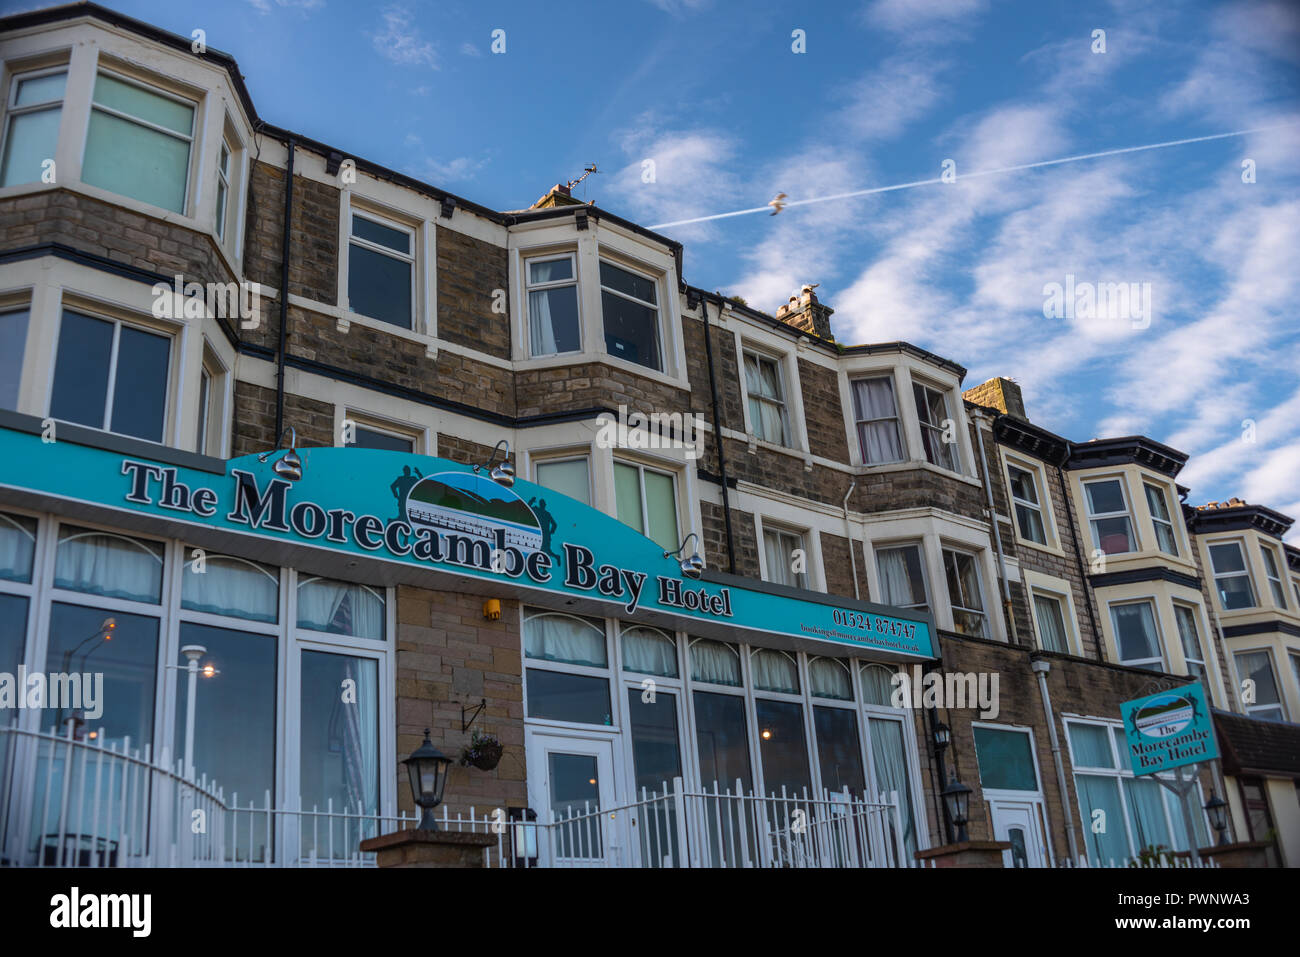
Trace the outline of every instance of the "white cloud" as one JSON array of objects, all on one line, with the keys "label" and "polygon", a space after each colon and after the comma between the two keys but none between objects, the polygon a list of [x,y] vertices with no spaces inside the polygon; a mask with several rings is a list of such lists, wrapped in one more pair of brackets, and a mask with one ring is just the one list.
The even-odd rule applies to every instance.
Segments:
[{"label": "white cloud", "polygon": [[402,7],[387,7],[382,14],[383,28],[381,32],[371,35],[373,47],[382,56],[396,64],[407,66],[422,66],[439,69],[438,57],[433,43],[423,39],[410,11]]},{"label": "white cloud", "polygon": [[875,0],[866,8],[865,17],[868,23],[899,33],[913,32],[937,24],[947,24],[983,12],[987,5],[985,0]]},{"label": "white cloud", "polygon": [[909,124],[927,112],[941,97],[936,77],[944,68],[943,61],[933,56],[897,55],[889,58],[859,79],[848,91],[849,105],[841,111],[835,125],[850,135],[863,139],[885,139],[895,137]]},{"label": "white cloud", "polygon": [[474,44],[468,41],[466,41],[461,44],[460,49],[461,54],[473,57],[480,57],[482,54],[478,47]]},{"label": "white cloud", "polygon": [[309,13],[325,7],[325,0],[247,0],[259,13],[268,14],[276,7],[284,9],[298,10],[304,13]]}]

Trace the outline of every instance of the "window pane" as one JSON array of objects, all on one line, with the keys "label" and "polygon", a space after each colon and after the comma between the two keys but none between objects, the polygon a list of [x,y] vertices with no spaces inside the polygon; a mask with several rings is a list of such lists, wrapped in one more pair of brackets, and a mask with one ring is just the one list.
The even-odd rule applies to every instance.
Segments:
[{"label": "window pane", "polygon": [[1105,513],[1121,512],[1126,511],[1126,507],[1120,482],[1116,480],[1090,483],[1086,486],[1090,512],[1095,515]]},{"label": "window pane", "polygon": [[207,556],[200,572],[190,560],[184,564],[182,574],[182,607],[196,611],[266,622],[276,622],[278,618],[279,578],[277,570],[241,559],[219,555]]},{"label": "window pane", "polygon": [[751,773],[744,706],[744,698],[740,696],[696,691],[694,696],[701,785],[711,793],[716,786],[719,791],[735,790],[738,779],[742,793],[751,787]]},{"label": "window pane", "polygon": [[1172,842],[1164,812],[1164,805],[1162,797],[1163,786],[1149,777],[1124,779],[1124,788],[1130,814],[1130,823],[1136,845],[1139,851],[1154,847],[1166,852],[1172,850]]},{"label": "window pane", "polygon": [[[23,663],[27,621],[28,601],[26,597],[0,593],[0,673],[13,676],[17,674],[18,664]],[[6,762],[0,760],[0,785],[4,780],[3,776],[7,768]],[[14,688],[15,695],[26,693],[25,689]]]},{"label": "window pane", "polygon": [[96,103],[187,136],[192,132],[194,108],[190,105],[185,104],[102,73],[96,77],[93,99]]},{"label": "window pane", "polygon": [[649,303],[657,303],[655,281],[620,268],[602,260],[600,266],[601,285]]},{"label": "window pane", "polygon": [[861,675],[861,681],[864,703],[884,707],[893,707],[893,693],[896,686],[895,677],[899,672],[881,665],[867,665],[862,668]]},{"label": "window pane", "polygon": [[1036,791],[1038,787],[1029,735],[1024,733],[979,727],[973,729],[981,782],[985,788]]},{"label": "window pane", "polygon": [[647,536],[669,551],[676,550],[679,546],[673,477],[661,473],[644,470],[644,476],[649,528],[646,532]]},{"label": "window pane", "polygon": [[1239,545],[1236,543],[1210,544],[1209,551],[1214,569],[1217,574],[1222,574],[1245,571],[1244,557]]},{"label": "window pane", "polygon": [[1191,674],[1199,674],[1203,669],[1204,657],[1201,650],[1195,611],[1191,607],[1175,604],[1174,611],[1185,659],[1189,661],[1189,668],[1196,668]]},{"label": "window pane", "polygon": [[412,326],[412,267],[410,263],[352,243],[349,247],[348,280],[349,307],[355,313],[406,328]]},{"label": "window pane", "polygon": [[534,260],[529,262],[529,283],[538,284],[573,279],[573,273],[572,260],[567,256],[561,259],[538,261]]},{"label": "window pane", "polygon": [[1118,554],[1135,550],[1135,544],[1128,516],[1111,517],[1091,520],[1096,545],[1106,554]]},{"label": "window pane", "polygon": [[587,459],[576,459],[559,462],[547,462],[537,463],[535,471],[537,484],[570,497],[584,504],[590,505],[590,486]]},{"label": "window pane", "polygon": [[1055,598],[1041,595],[1034,595],[1035,616],[1039,631],[1040,640],[1045,650],[1062,653],[1068,653],[1068,646],[1061,601]]},{"label": "window pane", "polygon": [[877,556],[879,577],[885,603],[901,607],[925,607],[927,603],[924,577],[919,546],[911,545],[879,550]]},{"label": "window pane", "polygon": [[180,213],[184,212],[189,164],[190,142],[98,110],[91,111],[82,171],[83,181],[144,202]]},{"label": "window pane", "polygon": [[528,291],[528,304],[530,327],[530,349],[532,355],[547,355],[565,352],[579,351],[581,343],[578,310],[577,286],[567,286]]},{"label": "window pane", "polygon": [[818,657],[810,659],[809,666],[810,693],[815,696],[843,700],[853,700],[853,693],[850,672],[843,662],[833,658]]},{"label": "window pane", "polygon": [[[868,734],[870,742],[874,790],[878,793],[873,798],[897,792],[905,860],[910,860],[917,848],[915,813],[910,790],[910,773],[904,745],[903,722],[872,717],[868,719]],[[892,846],[897,846],[896,836],[891,833]],[[893,831],[892,820],[889,831]]]},{"label": "window pane", "polygon": [[[303,650],[301,664],[300,790],[303,810],[325,810],[330,807],[337,813],[377,815],[379,788],[379,668],[376,660],[345,655]],[[355,846],[345,843],[345,833],[354,842],[357,837],[357,822],[353,819],[346,831],[343,820],[335,819],[332,833],[328,822],[305,823],[301,835],[301,853],[327,857],[333,848],[338,857],[355,854]],[[342,695],[340,688],[355,688],[355,695]]]},{"label": "window pane", "polygon": [[115,432],[157,442],[163,439],[167,392],[170,338],[122,325],[120,333],[110,429]]},{"label": "window pane", "polygon": [[5,144],[3,162],[0,166],[0,187],[39,181],[45,171],[42,165],[45,161],[54,159],[61,119],[61,108],[56,107],[13,116],[10,119]]},{"label": "window pane", "polygon": [[[1119,796],[1119,778],[1075,774],[1075,781],[1085,827],[1084,832],[1088,855],[1093,866],[1106,866],[1123,864],[1130,854],[1124,821],[1124,809]],[[1097,811],[1101,812],[1095,819],[1106,821],[1106,827],[1100,831],[1090,825]]]},{"label": "window pane", "polygon": [[[755,703],[765,790],[767,794],[780,796],[784,787],[786,795],[802,795],[810,786],[810,776],[801,705],[795,702],[775,701],[759,698]],[[780,826],[789,826],[784,820]]]},{"label": "window pane", "polygon": [[644,533],[640,492],[640,484],[639,471],[636,467],[616,462],[614,466],[617,519],[640,532]]},{"label": "window pane", "polygon": [[612,725],[608,680],[602,678],[529,668],[527,672],[527,711],[529,717],[599,725]]},{"label": "window pane", "polygon": [[61,72],[44,76],[22,79],[18,81],[14,107],[20,107],[63,100],[66,84],[66,73]]},{"label": "window pane", "polygon": [[109,371],[114,327],[112,323],[71,312],[63,312],[50,406],[50,417],[97,428],[104,428]]},{"label": "window pane", "polygon": [[1254,682],[1255,690],[1255,703],[1247,706],[1248,711],[1257,706],[1274,706],[1280,703],[1279,693],[1275,680],[1270,657],[1264,650],[1255,652],[1240,652],[1235,654],[1239,677],[1244,681],[1249,680]]},{"label": "window pane", "polygon": [[409,453],[413,451],[414,444],[412,439],[358,426],[355,430],[354,441],[351,446],[361,448],[386,450]]},{"label": "window pane", "polygon": [[158,543],[66,525],[61,527],[56,556],[55,587],[128,600],[155,603],[160,603],[163,559],[163,546]]},{"label": "window pane", "polygon": [[[675,695],[658,689],[654,702],[643,702],[640,687],[628,687],[627,692],[635,776],[634,792],[639,798],[642,788],[660,795],[671,791],[673,778],[682,774]],[[652,840],[651,849],[657,845]]]},{"label": "window pane", "polygon": [[27,517],[0,513],[0,579],[24,582],[31,582],[37,525],[35,520]]},{"label": "window pane", "polygon": [[1073,763],[1078,766],[1111,769],[1115,769],[1115,759],[1111,749],[1111,739],[1106,728],[1101,726],[1069,723],[1067,727]]},{"label": "window pane", "polygon": [[530,658],[596,667],[608,667],[604,625],[571,616],[543,614],[526,619],[524,626],[525,654]]},{"label": "window pane", "polygon": [[623,656],[623,670],[633,672],[671,677],[678,677],[678,670],[675,641],[657,629],[641,626],[626,627],[622,634]]},{"label": "window pane", "polygon": [[800,692],[798,670],[794,659],[787,653],[769,649],[757,649],[751,655],[751,665],[754,688],[758,690],[796,694]]},{"label": "window pane", "polygon": [[1119,648],[1121,662],[1162,671],[1161,654],[1152,607],[1149,602],[1136,603],[1112,606],[1111,613]]},{"label": "window pane", "polygon": [[603,319],[607,352],[611,355],[658,370],[662,368],[659,350],[657,324],[657,310],[651,307],[644,306],[608,292],[602,292]]},{"label": "window pane", "polygon": [[872,464],[898,461],[903,457],[892,380],[886,377],[852,381],[855,411],[862,454],[865,462]]},{"label": "window pane", "polygon": [[696,681],[738,687],[742,685],[739,655],[734,647],[718,641],[700,639],[691,642],[690,649],[692,673],[692,679]]},{"label": "window pane", "polygon": [[834,794],[841,794],[847,788],[851,795],[861,799],[865,790],[865,776],[862,762],[856,712],[850,709],[814,707],[813,713],[822,787]]},{"label": "window pane", "polygon": [[367,586],[318,578],[301,579],[298,589],[297,627],[360,638],[383,640],[385,636],[385,618],[384,599],[380,593]]},{"label": "window pane", "polygon": [[352,229],[353,235],[371,242],[385,246],[406,255],[411,255],[411,235],[405,231],[390,227],[358,215],[354,215],[352,221]]},{"label": "window pane", "polygon": [[[247,808],[249,801],[263,807],[268,791],[275,802],[276,738],[277,646],[275,637],[189,623],[181,623],[180,646],[199,645],[206,649],[199,666],[211,663],[221,672],[212,679],[199,678],[196,684],[193,763],[197,774],[207,774],[229,797],[237,794],[239,803]],[[264,814],[254,814],[251,829],[247,818],[240,816],[242,826],[227,834],[227,859],[266,861],[267,820]],[[188,682],[183,671],[178,673],[175,736],[178,757],[185,759]],[[177,664],[185,668],[187,661],[182,657]],[[237,845],[229,846],[232,835]]]}]

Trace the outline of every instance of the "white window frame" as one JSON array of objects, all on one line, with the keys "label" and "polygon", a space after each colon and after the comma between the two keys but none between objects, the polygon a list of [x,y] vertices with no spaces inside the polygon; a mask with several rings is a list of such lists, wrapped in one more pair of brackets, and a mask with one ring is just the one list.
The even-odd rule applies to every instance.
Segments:
[{"label": "white window frame", "polygon": [[[941,470],[961,474],[963,464],[958,437],[961,423],[952,412],[952,406],[948,389],[936,385],[925,379],[913,376],[912,381],[913,392],[912,405],[921,432],[922,444],[921,451],[927,463]],[[918,388],[924,391],[927,402],[925,413],[929,414],[929,393],[933,393],[941,397],[944,410],[944,418],[937,423],[930,423],[923,419],[921,409],[916,401],[915,392]],[[949,462],[945,463],[930,461],[925,442],[927,429],[934,436],[938,446],[948,449]],[[944,421],[952,421],[955,430],[953,442],[943,441]]]},{"label": "white window frame", "polygon": [[[1005,462],[1006,467],[1008,499],[1011,506],[1012,522],[1017,540],[1031,546],[1046,548],[1054,547],[1054,530],[1044,505],[1044,501],[1050,501],[1045,494],[1045,482],[1039,482],[1043,478],[1041,470],[1017,459],[1008,457]],[[1043,533],[1043,541],[1039,542],[1025,536],[1021,527],[1018,510],[1021,507],[1032,510],[1038,514]],[[1013,470],[1026,474],[1030,479],[1035,494],[1038,498],[1038,502],[1032,502],[1019,498],[1015,493],[1012,478]]]},{"label": "white window frame", "polygon": [[1037,585],[1029,585],[1031,611],[1037,643],[1040,650],[1049,651],[1042,641],[1042,631],[1039,625],[1036,600],[1040,598],[1056,602],[1061,615],[1064,641],[1066,646],[1061,653],[1076,654],[1078,638],[1074,623],[1072,602],[1067,594]]},{"label": "white window frame", "polygon": [[[1260,596],[1254,585],[1250,561],[1245,539],[1239,538],[1206,541],[1206,554],[1214,587],[1215,598],[1223,612],[1228,613],[1244,611],[1260,607],[1259,600]],[[1226,608],[1219,587],[1220,579],[1245,577],[1251,602],[1239,608]],[[1229,545],[1236,547],[1242,562],[1242,569],[1238,571],[1219,572],[1215,563],[1214,548]]]},{"label": "white window frame", "polygon": [[[1177,631],[1185,669],[1188,675],[1204,679],[1208,692],[1209,678],[1209,667],[1206,655],[1206,640],[1200,625],[1200,607],[1189,601],[1174,599],[1172,603],[1175,629]],[[1193,637],[1196,643],[1200,658],[1191,658],[1188,654],[1187,644],[1183,632],[1179,613],[1180,609],[1188,613],[1194,633]],[[1192,664],[1198,665],[1200,669],[1199,674],[1194,674],[1191,669]]]},{"label": "white window frame", "polygon": [[[524,352],[527,358],[548,358],[559,356],[581,354],[584,347],[584,337],[581,286],[581,279],[578,268],[578,256],[574,251],[529,254],[522,257],[524,325]],[[529,309],[530,293],[534,291],[574,286],[577,317],[578,349],[551,353],[533,353],[532,348],[532,318]],[[556,261],[567,258],[570,262],[572,278],[539,283],[531,282],[531,264]]]},{"label": "white window frame", "polygon": [[[860,464],[867,466],[876,466],[896,464],[907,461],[908,448],[899,401],[899,391],[896,378],[890,369],[876,371],[867,371],[848,376],[849,407],[853,420],[853,427],[858,446]],[[857,396],[854,384],[860,381],[879,380],[888,381],[895,408],[895,414],[891,417],[862,419],[858,417],[859,412]],[[863,426],[881,422],[894,422],[901,457],[895,459],[876,462],[868,458],[864,435]]]},{"label": "white window frame", "polygon": [[[641,516],[643,530],[641,534],[647,538],[651,538],[648,527],[649,519],[644,478],[644,472],[649,471],[667,476],[672,480],[674,508],[673,512],[676,531],[676,541],[679,546],[684,536],[681,512],[682,507],[678,472],[670,468],[652,466],[635,459],[615,456],[612,461],[612,468],[616,468],[620,464],[636,468],[638,472],[638,488],[640,500]],[[613,494],[614,516],[617,520],[616,483],[610,487]]]},{"label": "white window frame", "polygon": [[[1180,557],[1180,550],[1177,530],[1174,520],[1174,511],[1171,507],[1168,492],[1164,485],[1143,478],[1143,495],[1152,523],[1156,550],[1174,557]],[[1150,508],[1149,491],[1154,491],[1158,493],[1169,517],[1167,520],[1159,518]],[[1167,528],[1173,547],[1173,552],[1162,547],[1160,540],[1160,530],[1162,526]]]},{"label": "white window frame", "polygon": [[224,134],[219,144],[217,167],[217,188],[214,230],[219,242],[226,243],[229,217],[229,209],[232,193],[232,181],[231,170],[234,160],[234,152]]},{"label": "white window frame", "polygon": [[[542,466],[568,463],[580,461],[585,464],[587,473],[588,495],[588,502],[595,506],[595,491],[592,464],[592,455],[586,450],[568,453],[550,454],[530,454],[529,462],[533,483],[561,495],[563,493],[549,488],[541,483],[538,477],[538,468]],[[642,488],[643,506],[644,508],[644,492]]]},{"label": "white window frame", "polygon": [[[619,675],[621,643],[614,619],[576,614],[539,606],[526,605],[521,601],[519,613],[522,697],[525,725],[561,729],[583,729],[605,733],[624,731],[623,710],[619,697],[622,685]],[[609,689],[610,725],[563,721],[559,719],[538,717],[528,713],[528,672],[531,669],[604,679]],[[530,657],[527,653],[526,625],[529,620],[544,616],[571,617],[585,625],[594,627],[599,620],[605,643],[606,666],[602,667],[570,663]],[[615,736],[616,760],[619,739]]]},{"label": "white window frame", "polygon": [[[1158,599],[1152,595],[1146,595],[1106,602],[1106,608],[1110,622],[1115,646],[1116,660],[1124,666],[1138,668],[1151,663],[1159,664],[1158,673],[1167,673],[1169,669],[1169,657],[1166,650],[1166,641],[1161,629]],[[1138,659],[1124,659],[1118,623],[1115,614],[1115,609],[1122,606],[1146,604],[1150,611],[1155,634],[1158,656]]]},{"label": "white window frame", "polygon": [[784,546],[787,540],[794,543],[794,547],[802,551],[805,559],[805,571],[796,574],[795,578],[803,580],[784,587],[793,587],[807,590],[811,588],[813,577],[811,573],[812,557],[807,542],[808,530],[795,529],[763,518],[761,532],[763,537],[762,564],[762,579],[773,584],[786,585],[773,577],[773,571],[768,565],[766,558],[766,540],[768,535],[776,536],[778,545],[788,556],[793,550],[786,550]]},{"label": "white window frame", "polygon": [[[793,448],[795,443],[789,408],[788,391],[783,359],[751,346],[745,346],[742,351],[740,380],[745,400],[744,411],[748,432],[759,440],[786,448]],[[776,399],[751,393],[748,386],[748,378],[744,366],[751,357],[759,367],[760,378],[763,363],[769,363],[775,371],[779,395]],[[777,406],[780,412],[782,435],[776,438],[758,434],[758,425],[750,411],[750,402],[765,403]]]},{"label": "white window frame", "polygon": [[975,615],[979,615],[982,621],[982,634],[973,637],[992,638],[992,621],[987,599],[987,588],[984,582],[983,562],[979,554],[970,550],[968,546],[954,545],[945,542],[941,546],[941,560],[944,571],[944,586],[948,591],[947,561],[946,557],[948,553],[969,559],[975,571],[977,587],[980,593],[978,597],[982,607],[977,609],[957,604],[953,595],[948,594],[948,603],[953,615],[953,629],[957,632],[956,623],[957,612]]},{"label": "white window frame", "polygon": [[[221,458],[225,456],[228,413],[230,406],[230,372],[213,350],[209,348],[205,339],[200,365],[198,403],[199,418],[196,433],[195,450],[199,454]],[[204,379],[207,379],[206,399],[204,395]]]},{"label": "white window frame", "polygon": [[[0,159],[3,158],[8,147],[14,118],[24,115],[54,109],[63,110],[67,97],[67,87],[70,64],[65,62],[56,66],[15,72],[10,78],[10,86],[5,102],[5,118],[2,135],[0,135]],[[18,89],[21,82],[54,75],[60,73],[65,75],[64,95],[59,99],[30,104],[21,107],[16,105]],[[12,186],[27,185],[40,182],[40,176],[20,183],[13,183]],[[55,146],[57,153],[58,141],[57,134]],[[49,159],[57,158],[52,155]]]},{"label": "white window frame", "polygon": [[1238,677],[1237,687],[1240,694],[1247,676],[1242,669],[1239,656],[1250,654],[1265,654],[1278,697],[1277,703],[1258,703],[1242,705],[1244,713],[1249,717],[1254,717],[1258,712],[1277,710],[1280,714],[1279,718],[1266,720],[1279,720],[1285,722],[1290,720],[1285,691],[1280,679],[1280,674],[1271,647],[1260,647],[1233,649],[1232,654],[1232,663]]},{"label": "white window frame", "polygon": [[[1128,483],[1122,475],[1092,477],[1081,481],[1081,489],[1088,516],[1089,532],[1093,548],[1108,555],[1124,555],[1136,553],[1141,546],[1133,513],[1133,509],[1127,487]],[[1122,552],[1105,553],[1102,548],[1100,534],[1097,528],[1098,521],[1121,517],[1125,518],[1128,524],[1128,539],[1131,547]],[[1111,512],[1093,512],[1089,492],[1090,486],[1102,484],[1114,481],[1118,484],[1124,504],[1124,510]]]},{"label": "white window frame", "polygon": [[[880,552],[908,548],[915,549],[920,567],[924,594],[922,603],[891,606],[909,609],[918,609],[934,614],[934,597],[924,539],[913,539],[873,543],[872,552],[877,580],[880,581]],[[882,583],[880,593],[882,602],[885,602]]]},{"label": "white window frame", "polygon": [[1265,578],[1269,585],[1273,603],[1282,610],[1288,610],[1288,604],[1286,600],[1283,574],[1280,569],[1285,566],[1285,562],[1280,562],[1277,552],[1269,543],[1259,542]]},{"label": "white window frame", "polygon": [[[374,210],[368,206],[351,203],[348,209],[347,254],[348,260],[347,285],[340,291],[347,304],[347,312],[359,316],[383,327],[390,327],[412,333],[420,333],[418,318],[421,312],[419,290],[420,228],[387,216]],[[351,247],[354,243],[365,249],[407,264],[410,268],[410,295],[411,309],[409,326],[401,326],[381,318],[357,312],[352,305],[350,295],[350,282],[352,274]],[[355,233],[355,220],[358,216],[373,223],[408,235],[410,242],[410,254],[403,254],[391,247],[365,239]]]},{"label": "white window frame", "polygon": [[[619,356],[608,351],[604,322],[603,303],[601,310],[601,348],[604,354],[625,363],[630,367],[644,369],[663,375],[672,375],[666,344],[664,304],[663,277],[629,265],[622,260],[600,255],[598,259],[597,287],[598,295],[602,297],[606,292],[644,307],[653,309],[655,313],[655,334],[660,363],[658,368]],[[659,303],[650,303],[605,286],[599,274],[599,266],[601,262],[649,281],[654,285]]]}]

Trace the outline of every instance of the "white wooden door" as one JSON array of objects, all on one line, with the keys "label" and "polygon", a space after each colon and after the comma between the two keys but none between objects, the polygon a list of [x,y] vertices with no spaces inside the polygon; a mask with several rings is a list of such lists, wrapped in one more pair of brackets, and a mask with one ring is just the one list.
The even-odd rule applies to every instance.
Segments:
[{"label": "white wooden door", "polygon": [[529,731],[527,743],[529,805],[537,811],[539,828],[539,849],[542,866],[619,866],[625,864],[622,821],[610,818],[604,810],[615,805],[615,794],[613,742],[608,739],[575,737]]}]

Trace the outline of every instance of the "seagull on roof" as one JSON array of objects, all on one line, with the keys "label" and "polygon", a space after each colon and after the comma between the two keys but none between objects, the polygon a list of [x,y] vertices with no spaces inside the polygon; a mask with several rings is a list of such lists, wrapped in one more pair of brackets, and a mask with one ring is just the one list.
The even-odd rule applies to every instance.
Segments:
[{"label": "seagull on roof", "polygon": [[783,192],[779,192],[767,205],[773,207],[773,211],[771,215],[775,216],[785,208],[785,201],[787,194]]}]

